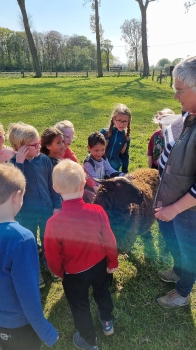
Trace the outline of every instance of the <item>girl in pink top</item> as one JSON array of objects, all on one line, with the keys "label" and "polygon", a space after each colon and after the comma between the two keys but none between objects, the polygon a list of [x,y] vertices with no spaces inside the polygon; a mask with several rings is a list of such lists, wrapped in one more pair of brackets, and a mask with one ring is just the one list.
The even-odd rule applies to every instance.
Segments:
[{"label": "girl in pink top", "polygon": [[74,126],[70,121],[66,120],[59,122],[54,126],[58,129],[58,130],[62,132],[64,136],[65,152],[62,158],[68,158],[72,160],[73,161],[78,163],[78,160],[76,156],[72,150],[71,150],[70,146],[73,141],[74,137]]},{"label": "girl in pink top", "polygon": [[5,145],[5,132],[4,128],[2,124],[0,124],[0,163],[8,162],[13,156],[15,153],[15,151],[10,147]]}]

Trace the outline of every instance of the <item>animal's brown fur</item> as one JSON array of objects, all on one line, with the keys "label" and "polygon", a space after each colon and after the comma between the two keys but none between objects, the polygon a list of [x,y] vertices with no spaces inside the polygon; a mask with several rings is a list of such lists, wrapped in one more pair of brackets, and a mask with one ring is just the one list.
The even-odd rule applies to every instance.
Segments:
[{"label": "animal's brown fur", "polygon": [[[138,234],[143,234],[149,231],[155,219],[153,205],[156,192],[158,187],[159,179],[157,170],[153,169],[145,168],[147,169],[142,168],[135,171],[131,174],[136,178],[130,181],[143,193],[144,199],[141,205],[133,204],[123,206],[122,204],[118,207],[116,203],[117,201],[116,197],[114,204],[112,198],[113,194],[109,192],[108,187],[105,187],[104,184],[100,186],[93,202],[100,205],[104,208],[108,215],[110,222],[112,228],[117,240],[117,245],[120,250],[129,251],[131,247],[134,243]],[[115,181],[113,179],[106,181]],[[132,199],[130,197],[130,204]],[[120,202],[122,203],[122,197]]]}]

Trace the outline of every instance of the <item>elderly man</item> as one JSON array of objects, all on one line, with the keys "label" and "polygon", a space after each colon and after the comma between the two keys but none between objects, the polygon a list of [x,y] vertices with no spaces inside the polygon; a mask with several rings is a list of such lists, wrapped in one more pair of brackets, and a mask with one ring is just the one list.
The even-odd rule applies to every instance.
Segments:
[{"label": "elderly man", "polygon": [[190,300],[190,293],[196,278],[196,56],[186,58],[176,65],[173,72],[175,97],[181,104],[182,110],[186,112],[183,117],[177,120],[168,127],[165,137],[165,148],[162,154],[160,164],[160,172],[161,180],[155,201],[156,211],[155,217],[158,219],[160,229],[166,242],[166,244],[172,255],[174,260],[174,264],[173,268],[166,271],[160,271],[159,276],[163,281],[176,283],[175,288],[165,295],[157,300],[160,305],[166,308],[172,308],[189,304]]}]

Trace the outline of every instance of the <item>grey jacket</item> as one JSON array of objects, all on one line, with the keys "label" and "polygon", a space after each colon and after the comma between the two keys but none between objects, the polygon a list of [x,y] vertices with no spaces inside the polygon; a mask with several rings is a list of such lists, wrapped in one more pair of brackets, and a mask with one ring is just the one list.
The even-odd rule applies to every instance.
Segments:
[{"label": "grey jacket", "polygon": [[[175,203],[179,199],[185,195],[196,182],[196,117],[188,116],[185,120],[183,128],[172,149],[169,156],[164,170],[162,174],[161,181],[157,193],[155,201],[155,207],[166,206]],[[196,207],[190,208],[196,210]]]}]

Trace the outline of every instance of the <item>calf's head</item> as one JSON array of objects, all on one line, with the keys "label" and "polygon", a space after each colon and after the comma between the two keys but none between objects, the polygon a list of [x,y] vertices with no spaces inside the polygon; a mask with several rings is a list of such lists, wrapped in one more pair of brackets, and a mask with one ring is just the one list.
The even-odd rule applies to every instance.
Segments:
[{"label": "calf's head", "polygon": [[125,177],[116,177],[108,180],[98,179],[94,179],[98,182],[105,188],[109,196],[111,197],[113,202],[116,207],[122,207],[131,204],[129,203],[141,204],[144,198],[142,193],[131,181],[131,180]]}]

